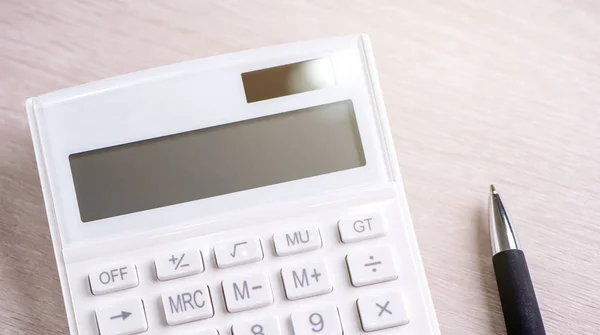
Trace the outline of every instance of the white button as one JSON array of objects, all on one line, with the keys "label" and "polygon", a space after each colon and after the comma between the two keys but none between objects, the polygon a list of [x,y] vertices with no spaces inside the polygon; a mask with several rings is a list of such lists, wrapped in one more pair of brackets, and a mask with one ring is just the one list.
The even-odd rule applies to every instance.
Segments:
[{"label": "white button", "polygon": [[322,244],[320,233],[317,228],[312,228],[310,229],[304,229],[282,233],[275,234],[273,237],[274,244],[277,255],[282,256],[315,250],[321,248]]},{"label": "white button", "polygon": [[188,335],[219,335],[218,331],[215,329],[209,329],[205,330],[202,330],[198,332],[191,333]]},{"label": "white button", "polygon": [[215,329],[205,329],[207,330],[202,330],[198,332],[192,333],[189,335],[219,335],[219,332]]},{"label": "white button", "polygon": [[283,268],[281,272],[285,289],[286,295],[289,300],[295,300],[308,297],[329,293],[333,290],[332,283],[329,276],[326,263],[322,261],[314,261],[296,266]]},{"label": "white button", "polygon": [[135,287],[139,284],[136,268],[134,264],[122,264],[105,268],[89,274],[89,280],[92,292],[95,295],[99,295]]},{"label": "white button", "polygon": [[410,320],[410,316],[406,306],[404,298],[402,294],[397,292],[390,292],[383,295],[373,297],[361,298],[357,300],[357,304],[363,329],[366,331],[374,331],[408,324]]},{"label": "white button", "polygon": [[342,242],[348,243],[384,236],[387,231],[387,226],[383,216],[378,212],[368,214],[349,216],[339,220],[338,225]]},{"label": "white button", "polygon": [[294,333],[294,335],[312,335],[316,334],[333,335],[342,335],[343,333],[338,311],[336,307],[332,306],[320,306],[313,309],[300,312],[296,312],[292,314],[292,322]]},{"label": "white button", "polygon": [[222,283],[227,310],[232,313],[266,306],[273,303],[273,295],[268,277],[264,274],[256,274],[258,275],[244,276],[234,280],[224,280]]},{"label": "white button", "polygon": [[276,317],[268,317],[257,320],[234,324],[232,328],[233,335],[257,335],[261,334],[268,335],[280,335],[282,334],[280,326],[278,321]]},{"label": "white button", "polygon": [[384,247],[373,249],[364,249],[347,254],[347,262],[350,273],[352,284],[357,287],[393,280],[398,277],[398,269],[390,247]]},{"label": "white button", "polygon": [[162,294],[162,302],[164,311],[168,325],[176,325],[193,321],[211,318],[214,314],[210,293],[207,285],[195,285],[184,288],[180,288],[166,292]]},{"label": "white button", "polygon": [[157,276],[159,280],[163,281],[191,275],[203,272],[204,270],[204,266],[201,254],[198,250],[190,250],[188,251],[171,253],[160,256],[155,259],[155,264]]},{"label": "white button", "polygon": [[101,335],[127,335],[138,334],[144,332],[148,329],[146,317],[142,301],[138,298],[132,298],[107,306],[100,308],[96,310],[96,317],[99,330]]},{"label": "white button", "polygon": [[222,243],[215,246],[214,250],[217,264],[220,268],[224,268],[259,261],[263,259],[262,247],[259,238],[233,242]]}]

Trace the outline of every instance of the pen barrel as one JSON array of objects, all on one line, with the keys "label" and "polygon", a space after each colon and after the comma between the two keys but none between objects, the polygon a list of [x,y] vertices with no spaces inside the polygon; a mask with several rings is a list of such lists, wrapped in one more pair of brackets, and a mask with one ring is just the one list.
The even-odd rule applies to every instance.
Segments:
[{"label": "pen barrel", "polygon": [[496,279],[507,331],[507,335],[544,335],[546,334],[531,278],[529,272],[523,251],[516,249],[499,252],[493,256],[493,262]]}]

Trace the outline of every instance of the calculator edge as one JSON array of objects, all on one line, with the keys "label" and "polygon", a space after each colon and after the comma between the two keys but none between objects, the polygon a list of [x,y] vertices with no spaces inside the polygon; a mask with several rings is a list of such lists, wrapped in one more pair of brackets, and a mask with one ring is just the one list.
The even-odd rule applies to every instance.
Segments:
[{"label": "calculator edge", "polygon": [[386,107],[384,101],[378,74],[376,67],[374,53],[368,34],[361,34],[360,37],[362,46],[365,53],[365,58],[368,68],[368,75],[372,85],[373,90],[372,94],[377,108],[377,114],[379,118],[379,123],[382,128],[383,142],[386,146],[385,151],[388,155],[387,159],[392,169],[392,175],[397,188],[397,194],[403,207],[404,218],[407,223],[405,227],[406,232],[410,235],[409,241],[413,244],[411,247],[416,254],[413,260],[415,261],[420,281],[424,285],[420,288],[423,300],[427,305],[429,313],[428,317],[430,322],[431,328],[437,335],[441,334],[437,317],[431,293],[416,234],[414,229],[414,225],[401,175],[398,157],[396,152]]},{"label": "calculator edge", "polygon": [[79,330],[76,321],[74,309],[74,303],[71,295],[70,284],[67,274],[66,264],[64,259],[62,242],[54,210],[54,203],[49,183],[45,158],[43,150],[43,143],[38,125],[37,108],[37,99],[33,97],[26,100],[26,108],[28,119],[34,149],[34,153],[44,201],[44,205],[52,242],[55,259],[66,313],[69,331],[70,334],[75,335],[79,334]]}]

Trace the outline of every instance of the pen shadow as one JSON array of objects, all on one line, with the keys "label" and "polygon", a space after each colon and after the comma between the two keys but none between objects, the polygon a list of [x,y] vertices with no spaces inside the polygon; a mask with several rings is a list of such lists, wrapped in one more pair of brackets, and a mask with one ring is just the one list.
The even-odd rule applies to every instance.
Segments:
[{"label": "pen shadow", "polygon": [[485,334],[506,334],[502,312],[493,267],[491,254],[489,225],[488,220],[488,216],[483,207],[478,207],[475,211],[473,221],[477,228],[477,238],[478,244],[477,249],[479,257],[478,265],[480,276],[480,282],[485,301],[488,322]]}]

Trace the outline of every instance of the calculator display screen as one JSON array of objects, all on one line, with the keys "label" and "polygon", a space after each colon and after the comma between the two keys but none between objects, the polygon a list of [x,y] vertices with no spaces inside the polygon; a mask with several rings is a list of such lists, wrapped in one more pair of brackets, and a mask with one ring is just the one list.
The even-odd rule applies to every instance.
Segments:
[{"label": "calculator display screen", "polygon": [[241,191],[364,166],[366,162],[352,102],[348,100],[338,102],[161,137],[69,155],[69,159],[81,218],[85,222]]}]

